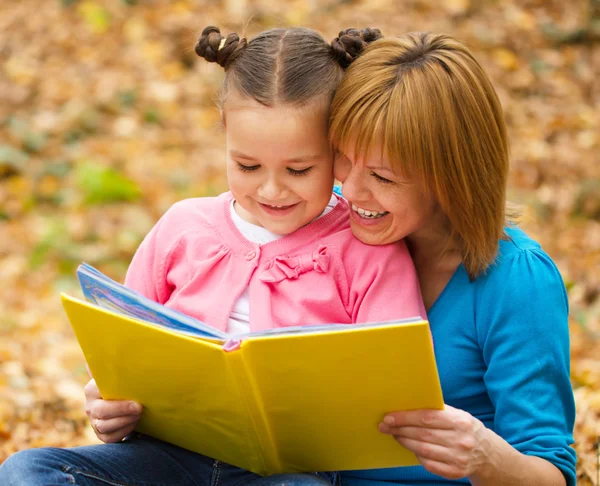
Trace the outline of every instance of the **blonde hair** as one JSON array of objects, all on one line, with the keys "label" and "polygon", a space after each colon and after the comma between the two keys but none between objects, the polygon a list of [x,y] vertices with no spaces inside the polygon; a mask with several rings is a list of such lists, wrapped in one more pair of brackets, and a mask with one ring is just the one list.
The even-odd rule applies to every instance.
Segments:
[{"label": "blonde hair", "polygon": [[334,146],[347,148],[351,143],[357,157],[367,156],[376,147],[381,149],[395,171],[413,178],[434,195],[451,226],[451,241],[458,242],[464,265],[470,278],[474,279],[493,263],[497,254],[499,239],[506,238],[504,227],[508,219],[505,202],[509,151],[507,136],[501,105],[488,77],[466,47],[447,35],[427,33],[411,33],[398,38],[385,38],[372,43],[349,68],[333,99],[330,132]]}]

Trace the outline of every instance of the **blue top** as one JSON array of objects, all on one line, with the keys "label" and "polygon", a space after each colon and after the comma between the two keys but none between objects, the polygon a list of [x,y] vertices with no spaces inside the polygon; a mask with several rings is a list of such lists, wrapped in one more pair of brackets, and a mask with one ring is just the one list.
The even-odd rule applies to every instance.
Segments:
[{"label": "blue top", "polygon": [[[498,261],[484,275],[471,283],[463,266],[459,267],[428,313],[435,348],[435,352],[445,403],[471,413],[522,453],[543,458],[557,466],[564,474],[569,486],[575,485],[576,452],[570,447],[575,417],[575,406],[570,380],[570,353],[568,323],[568,301],[563,281],[554,263],[538,244],[519,229],[511,227],[506,230],[511,240],[500,242]],[[469,484],[467,480],[449,481],[428,472],[421,466],[412,467],[343,472],[343,486],[387,486],[391,484],[427,486],[454,484]]]}]

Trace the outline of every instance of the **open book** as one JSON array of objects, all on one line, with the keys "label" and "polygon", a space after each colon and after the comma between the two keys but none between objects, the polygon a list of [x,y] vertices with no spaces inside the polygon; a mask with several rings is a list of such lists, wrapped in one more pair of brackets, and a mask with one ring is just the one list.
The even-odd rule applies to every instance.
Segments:
[{"label": "open book", "polygon": [[391,436],[381,434],[377,427],[387,412],[411,409],[444,407],[428,323],[419,317],[395,322],[347,325],[335,324],[285,328],[230,337],[225,333],[150,300],[110,279],[86,264],[81,264],[77,272],[87,302],[62,294],[63,305],[97,384],[104,399],[132,399],[144,404],[144,411],[136,430],[191,450],[262,475],[289,472],[327,471],[403,466],[419,464],[414,455],[400,446]]}]

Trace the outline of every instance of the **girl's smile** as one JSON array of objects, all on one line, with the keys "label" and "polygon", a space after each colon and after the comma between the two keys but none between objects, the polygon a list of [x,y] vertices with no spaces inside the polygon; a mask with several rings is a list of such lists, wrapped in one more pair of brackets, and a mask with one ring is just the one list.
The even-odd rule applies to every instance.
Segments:
[{"label": "girl's smile", "polygon": [[268,214],[275,217],[286,217],[290,215],[301,203],[297,203],[289,205],[274,205],[262,203],[258,202],[259,206]]}]

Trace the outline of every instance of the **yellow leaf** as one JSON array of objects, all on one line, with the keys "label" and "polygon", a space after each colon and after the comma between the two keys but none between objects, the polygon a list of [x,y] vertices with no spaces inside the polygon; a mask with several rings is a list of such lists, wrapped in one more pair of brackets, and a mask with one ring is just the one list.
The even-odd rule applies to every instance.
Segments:
[{"label": "yellow leaf", "polygon": [[144,20],[136,17],[132,17],[132,18],[125,22],[123,29],[126,38],[131,42],[139,42],[143,40],[146,36],[147,32],[147,28],[146,24]]},{"label": "yellow leaf", "polygon": [[446,0],[443,4],[448,12],[452,15],[461,15],[465,13],[470,7],[470,0]]},{"label": "yellow leaf", "polygon": [[61,181],[56,177],[52,175],[46,175],[41,178],[37,189],[39,194],[43,197],[51,197],[56,195],[60,191],[61,187]]},{"label": "yellow leaf", "polygon": [[8,425],[1,420],[0,421],[0,439],[6,440],[10,439],[11,435],[11,431],[9,430]]},{"label": "yellow leaf", "polygon": [[519,65],[518,59],[514,52],[505,48],[496,48],[493,53],[493,58],[497,65],[498,65],[506,70],[512,71],[517,69]]},{"label": "yellow leaf", "polygon": [[231,17],[235,20],[239,20],[243,19],[247,17],[247,8],[248,0],[225,0],[225,9],[229,17]]},{"label": "yellow leaf", "polygon": [[187,14],[192,11],[192,7],[189,2],[190,1],[180,0],[182,1],[178,1],[173,4],[171,9],[173,13],[182,14]]},{"label": "yellow leaf", "polygon": [[529,12],[521,9],[516,6],[509,6],[505,11],[505,16],[506,20],[524,30],[533,30],[537,24],[535,16]]},{"label": "yellow leaf", "polygon": [[36,75],[35,68],[29,64],[29,62],[25,56],[13,56],[3,63],[3,68],[6,74],[14,83],[25,86],[30,84],[35,79]]},{"label": "yellow leaf", "polygon": [[165,64],[161,71],[162,71],[164,78],[168,81],[174,81],[180,79],[184,76],[185,72],[181,63],[177,62],[172,62]]},{"label": "yellow leaf", "polygon": [[78,12],[93,33],[99,34],[103,34],[107,32],[110,26],[110,16],[107,10],[102,6],[91,0],[85,0],[78,5]]},{"label": "yellow leaf", "polygon": [[163,42],[155,41],[148,41],[143,44],[142,48],[142,52],[145,57],[151,62],[157,64],[165,58],[165,46]]}]

